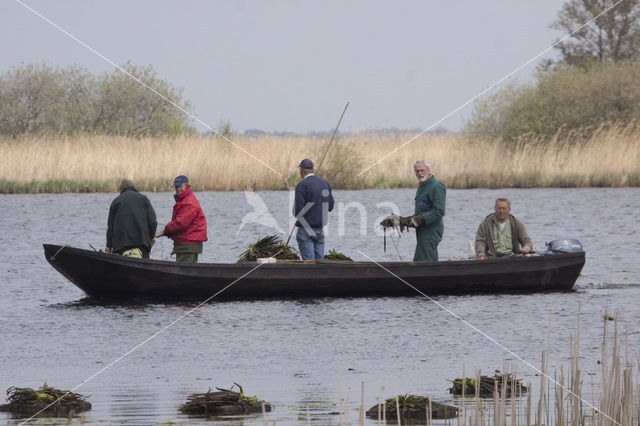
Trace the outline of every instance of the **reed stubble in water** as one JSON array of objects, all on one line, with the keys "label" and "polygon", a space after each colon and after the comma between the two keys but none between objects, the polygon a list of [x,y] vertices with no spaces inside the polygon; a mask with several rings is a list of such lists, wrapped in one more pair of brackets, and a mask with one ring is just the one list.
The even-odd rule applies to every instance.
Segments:
[{"label": "reed stubble in water", "polygon": [[[549,347],[542,352],[541,367],[541,387],[537,407],[532,407],[532,392],[527,392],[524,413],[521,404],[524,395],[523,388],[515,378],[517,369],[510,373],[508,365],[504,367],[505,374],[500,377],[500,384],[496,376],[491,398],[481,398],[481,370],[475,370],[474,391],[467,409],[464,396],[455,400],[463,417],[458,419],[458,425],[481,426],[499,425],[524,426],[540,425],[575,426],[636,426],[640,420],[640,383],[634,383],[634,378],[638,381],[638,371],[634,371],[627,347],[624,363],[620,351],[617,316],[611,321],[605,313],[603,339],[601,349],[601,381],[597,388],[600,394],[595,394],[594,407],[590,406],[582,392],[582,384],[583,378],[579,363],[580,321],[579,312],[577,327],[574,334],[569,338],[569,373],[565,376],[565,367],[561,363],[553,374],[553,381],[547,381],[548,357]],[[372,407],[368,414],[376,412],[378,420],[386,407],[395,410],[400,406],[399,401],[407,396],[397,395],[386,400],[388,404],[380,404],[380,394],[378,398],[378,407]],[[509,401],[506,392],[500,392],[501,389],[511,389]],[[612,322],[614,329],[610,335],[608,322]],[[636,354],[636,368],[640,363],[640,354]],[[532,423],[532,412],[537,413]],[[426,418],[426,424],[430,424],[430,419]],[[394,422],[400,423],[400,419],[396,418]],[[344,424],[342,415],[340,424]],[[386,425],[386,418],[382,423]]]}]

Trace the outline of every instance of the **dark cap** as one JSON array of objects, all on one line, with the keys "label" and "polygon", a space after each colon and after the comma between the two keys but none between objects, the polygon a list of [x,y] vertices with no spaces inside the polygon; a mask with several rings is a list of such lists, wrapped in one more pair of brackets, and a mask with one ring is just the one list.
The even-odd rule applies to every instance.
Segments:
[{"label": "dark cap", "polygon": [[182,175],[178,175],[174,180],[174,184],[173,182],[174,187],[176,187],[180,186],[185,183],[189,183],[187,176]]},{"label": "dark cap", "polygon": [[313,163],[310,159],[306,158],[300,162],[300,163],[298,167],[304,169],[313,169],[314,167]]}]

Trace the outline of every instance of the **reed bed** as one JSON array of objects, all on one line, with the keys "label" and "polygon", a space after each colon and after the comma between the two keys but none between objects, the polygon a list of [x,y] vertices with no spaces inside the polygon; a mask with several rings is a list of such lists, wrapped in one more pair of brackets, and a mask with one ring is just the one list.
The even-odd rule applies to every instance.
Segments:
[{"label": "reed bed", "polygon": [[[299,179],[297,165],[302,158],[310,157],[318,164],[327,141],[322,138],[307,136],[282,136],[265,135],[258,137],[233,137],[233,144],[220,138],[195,136],[174,139],[164,138],[132,138],[101,136],[51,137],[39,136],[0,140],[0,193],[115,192],[122,177],[131,178],[141,191],[168,191],[174,176],[181,174],[188,175],[195,189],[220,191],[252,189],[257,190],[279,190],[293,188]],[[585,140],[574,134],[562,140],[556,138],[548,142],[531,137],[512,145],[462,134],[425,134],[402,146],[417,135],[410,133],[373,134],[368,133],[342,135],[332,146],[318,174],[328,177],[334,187],[350,189],[414,187],[415,183],[411,167],[418,158],[431,162],[434,174],[450,188],[640,186],[640,131],[630,126],[614,126],[596,132]]]}]

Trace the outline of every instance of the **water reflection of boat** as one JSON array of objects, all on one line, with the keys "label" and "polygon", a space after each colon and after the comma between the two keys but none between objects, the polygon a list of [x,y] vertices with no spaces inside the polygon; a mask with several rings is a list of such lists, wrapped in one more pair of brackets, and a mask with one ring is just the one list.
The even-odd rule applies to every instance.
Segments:
[{"label": "water reflection of boat", "polygon": [[393,296],[449,294],[524,292],[572,289],[585,261],[584,251],[484,260],[464,260],[431,262],[351,262],[325,260],[321,261],[281,261],[259,265],[255,262],[180,264],[170,261],[137,259],[65,246],[43,244],[47,261],[65,277],[92,298],[168,300],[203,300],[220,292],[215,298],[238,299]]}]

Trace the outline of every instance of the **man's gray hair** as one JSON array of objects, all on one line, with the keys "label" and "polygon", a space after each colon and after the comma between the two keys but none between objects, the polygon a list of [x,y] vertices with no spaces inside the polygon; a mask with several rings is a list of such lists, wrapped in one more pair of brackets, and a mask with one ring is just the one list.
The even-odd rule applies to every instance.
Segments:
[{"label": "man's gray hair", "polygon": [[499,202],[506,202],[508,206],[509,210],[511,207],[511,203],[509,199],[504,197],[502,197],[495,200],[495,206],[496,208]]},{"label": "man's gray hair", "polygon": [[131,188],[135,189],[134,182],[129,179],[126,178],[121,181],[121,182],[119,190],[122,191],[126,188]]},{"label": "man's gray hair", "polygon": [[427,170],[429,170],[431,169],[431,165],[427,162],[424,160],[417,160],[414,164],[414,170],[416,165],[420,164],[425,166]]}]

